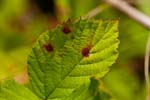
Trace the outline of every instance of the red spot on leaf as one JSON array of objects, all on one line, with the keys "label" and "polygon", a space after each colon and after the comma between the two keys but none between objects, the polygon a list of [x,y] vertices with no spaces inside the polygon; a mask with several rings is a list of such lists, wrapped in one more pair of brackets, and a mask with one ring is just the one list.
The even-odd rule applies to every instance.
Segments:
[{"label": "red spot on leaf", "polygon": [[46,51],[51,52],[54,50],[52,45],[49,43],[48,44],[44,44],[43,47]]},{"label": "red spot on leaf", "polygon": [[64,24],[62,28],[62,32],[64,32],[66,34],[73,32],[72,31],[70,27],[68,25]]},{"label": "red spot on leaf", "polygon": [[72,31],[71,27],[69,27],[73,24],[72,23],[71,19],[69,19],[61,25],[64,26],[62,28],[62,32],[66,34],[73,32]]},{"label": "red spot on leaf", "polygon": [[88,48],[83,48],[82,51],[82,55],[85,57],[89,57],[90,49]]},{"label": "red spot on leaf", "polygon": [[83,56],[85,57],[89,57],[90,51],[92,46],[90,45],[88,45],[88,46],[82,49],[82,51],[81,51]]}]

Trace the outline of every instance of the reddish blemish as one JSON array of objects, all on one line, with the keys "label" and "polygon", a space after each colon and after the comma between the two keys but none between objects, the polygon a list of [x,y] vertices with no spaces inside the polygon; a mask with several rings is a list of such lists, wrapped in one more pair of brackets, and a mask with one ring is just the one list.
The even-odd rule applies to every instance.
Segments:
[{"label": "reddish blemish", "polygon": [[71,33],[71,31],[70,27],[65,24],[64,24],[62,28],[62,31],[66,34]]},{"label": "reddish blemish", "polygon": [[85,57],[89,57],[90,52],[92,45],[88,45],[88,46],[82,49],[82,55]]},{"label": "reddish blemish", "polygon": [[51,52],[54,50],[52,45],[49,43],[50,44],[45,44],[44,43],[43,48],[45,48],[46,51]]},{"label": "reddish blemish", "polygon": [[87,48],[83,48],[82,51],[82,55],[85,57],[89,57],[90,50],[87,46]]}]

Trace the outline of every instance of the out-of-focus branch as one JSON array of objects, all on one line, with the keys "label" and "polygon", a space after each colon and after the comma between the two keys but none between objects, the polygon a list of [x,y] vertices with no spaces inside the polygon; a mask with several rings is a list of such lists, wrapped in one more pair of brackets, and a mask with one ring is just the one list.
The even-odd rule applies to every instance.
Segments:
[{"label": "out-of-focus branch", "polygon": [[145,27],[149,29],[150,27],[150,18],[149,17],[145,15],[141,12],[135,8],[134,8],[128,4],[128,3],[123,0],[104,0],[105,2],[111,5],[121,11],[125,13],[133,19],[145,26]]},{"label": "out-of-focus branch", "polygon": [[110,6],[107,4],[103,4],[95,8],[90,11],[84,16],[82,17],[85,18],[92,18],[104,10]]},{"label": "out-of-focus branch", "polygon": [[144,67],[145,71],[144,70],[145,75],[146,87],[146,91],[147,95],[145,96],[147,96],[146,99],[146,100],[150,100],[150,92],[149,88],[150,90],[149,76],[149,61],[150,47],[150,32],[149,34],[146,47],[145,60],[145,66],[144,64],[145,68]]}]

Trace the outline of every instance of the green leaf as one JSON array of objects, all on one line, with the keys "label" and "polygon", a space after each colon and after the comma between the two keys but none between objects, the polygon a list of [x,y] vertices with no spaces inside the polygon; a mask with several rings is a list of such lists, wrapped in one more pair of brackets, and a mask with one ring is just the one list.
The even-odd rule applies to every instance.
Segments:
[{"label": "green leaf", "polygon": [[112,98],[109,93],[108,94],[105,89],[104,91],[101,87],[100,89],[101,83],[100,85],[100,80],[93,77],[92,76],[90,84],[84,84],[80,87],[78,88],[74,91],[73,91],[71,95],[70,95],[64,99],[62,100],[108,100],[112,99]]},{"label": "green leaf", "polygon": [[[105,75],[109,71],[109,67],[114,63],[118,55],[117,49],[119,42],[117,38],[118,36],[118,21],[104,21],[100,20],[96,21],[86,20],[79,20],[74,23],[69,23],[68,26],[59,26],[54,30],[43,33],[35,44],[28,59],[28,69],[31,85],[31,89],[40,99],[47,100],[62,100],[66,97],[71,94],[78,88],[84,84],[88,84],[90,81],[90,77],[94,76],[99,78]],[[71,30],[69,33],[65,30]]]},{"label": "green leaf", "polygon": [[23,86],[16,83],[15,81],[9,80],[10,81],[1,82],[0,87],[0,100],[39,100],[41,99],[37,99],[39,98],[34,94],[27,88]]}]

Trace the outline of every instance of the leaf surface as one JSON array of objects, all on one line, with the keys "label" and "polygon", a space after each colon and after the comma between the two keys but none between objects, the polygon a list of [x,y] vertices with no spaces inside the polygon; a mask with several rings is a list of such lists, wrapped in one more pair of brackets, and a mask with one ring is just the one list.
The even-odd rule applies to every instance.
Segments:
[{"label": "leaf surface", "polygon": [[3,82],[1,82],[0,87],[0,100],[41,100],[31,91],[29,91],[31,90],[23,86],[18,84],[14,81],[10,80]]},{"label": "leaf surface", "polygon": [[91,82],[88,84],[84,84],[78,88],[73,92],[70,94],[72,95],[70,95],[64,99],[62,100],[111,100],[112,98],[110,94],[106,92],[106,89],[105,91],[102,87],[101,89],[101,84],[99,79],[95,79],[93,76],[91,79]]},{"label": "leaf surface", "polygon": [[114,63],[118,55],[117,49],[119,42],[117,38],[118,36],[118,21],[105,21],[99,20],[95,21],[87,20],[79,20],[74,23],[70,24],[67,28],[71,29],[70,33],[65,33],[62,31],[64,27],[63,26],[59,26],[52,31],[48,31],[42,34],[38,40],[33,47],[28,59],[28,70],[30,78],[32,89],[31,89],[40,99],[45,100],[62,100],[66,97],[71,94],[78,88],[84,84],[90,84],[90,77],[97,77],[99,78],[105,75],[109,71],[109,67]]}]

